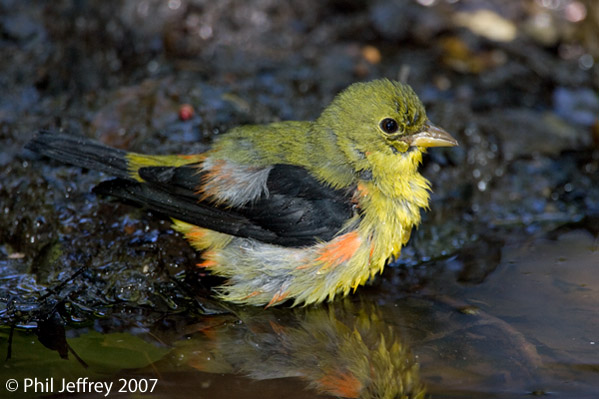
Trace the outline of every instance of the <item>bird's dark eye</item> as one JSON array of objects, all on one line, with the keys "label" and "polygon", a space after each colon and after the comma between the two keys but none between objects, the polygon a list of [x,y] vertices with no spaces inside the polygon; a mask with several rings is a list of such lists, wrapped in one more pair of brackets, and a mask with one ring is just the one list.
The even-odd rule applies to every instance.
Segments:
[{"label": "bird's dark eye", "polygon": [[380,127],[385,133],[389,133],[389,134],[397,132],[399,127],[397,121],[391,118],[384,118],[380,123]]}]

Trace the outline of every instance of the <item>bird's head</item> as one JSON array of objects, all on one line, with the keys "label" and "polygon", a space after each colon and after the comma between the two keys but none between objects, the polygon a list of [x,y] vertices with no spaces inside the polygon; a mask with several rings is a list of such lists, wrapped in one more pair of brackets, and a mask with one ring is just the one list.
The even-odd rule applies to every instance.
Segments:
[{"label": "bird's head", "polygon": [[320,126],[326,126],[334,131],[341,145],[349,148],[357,154],[377,151],[387,153],[405,153],[411,148],[420,148],[446,146],[455,146],[459,144],[449,133],[434,125],[428,120],[423,104],[410,86],[399,82],[382,79],[364,83],[356,83],[350,86],[338,95],[317,121]]}]

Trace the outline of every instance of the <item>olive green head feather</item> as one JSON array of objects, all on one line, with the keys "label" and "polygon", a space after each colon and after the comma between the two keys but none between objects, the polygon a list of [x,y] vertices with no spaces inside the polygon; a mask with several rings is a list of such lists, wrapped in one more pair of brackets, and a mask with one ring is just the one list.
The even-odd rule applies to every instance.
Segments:
[{"label": "olive green head feather", "polygon": [[338,95],[315,123],[320,126],[332,129],[340,139],[340,147],[349,146],[355,151],[374,151],[403,153],[413,146],[423,147],[458,144],[453,138],[429,122],[423,104],[411,87],[400,82],[382,79],[364,83],[357,83],[352,85]]},{"label": "olive green head feather", "polygon": [[397,141],[403,137],[423,130],[427,118],[424,106],[410,86],[397,82],[383,79],[364,83],[357,83],[352,85],[338,95],[317,121],[321,126],[329,126],[353,143],[359,149],[364,149],[388,150],[390,145],[403,153],[409,147],[404,141]]}]

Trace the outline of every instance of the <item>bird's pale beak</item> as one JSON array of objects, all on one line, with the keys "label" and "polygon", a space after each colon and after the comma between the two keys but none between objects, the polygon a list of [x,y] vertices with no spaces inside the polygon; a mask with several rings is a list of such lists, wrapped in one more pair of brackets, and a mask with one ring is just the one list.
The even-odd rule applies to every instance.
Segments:
[{"label": "bird's pale beak", "polygon": [[458,141],[443,129],[434,125],[429,121],[427,121],[424,126],[423,130],[420,132],[412,134],[401,139],[406,142],[410,147],[445,147],[458,146]]}]

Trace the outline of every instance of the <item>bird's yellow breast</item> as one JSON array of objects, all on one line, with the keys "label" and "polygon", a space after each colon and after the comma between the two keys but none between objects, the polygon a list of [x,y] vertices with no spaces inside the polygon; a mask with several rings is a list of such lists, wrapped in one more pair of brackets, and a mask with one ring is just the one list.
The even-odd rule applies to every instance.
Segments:
[{"label": "bird's yellow breast", "polygon": [[391,156],[381,153],[369,154],[368,159],[372,166],[372,179],[358,183],[358,205],[362,213],[362,219],[358,228],[362,236],[372,243],[370,267],[373,273],[382,269],[388,257],[398,257],[402,246],[406,244],[410,236],[411,229],[419,224],[421,219],[420,209],[428,207],[430,183],[417,171],[422,159],[422,153],[416,150],[403,154],[395,154]]}]

